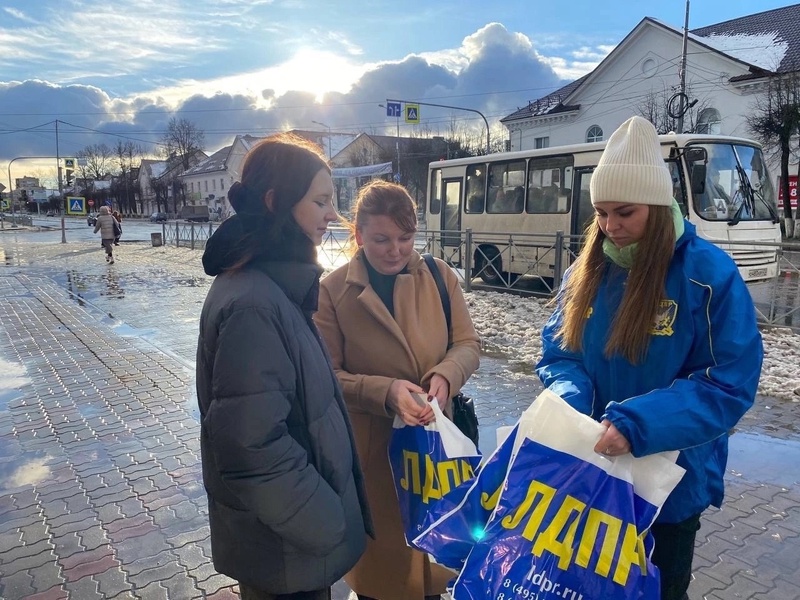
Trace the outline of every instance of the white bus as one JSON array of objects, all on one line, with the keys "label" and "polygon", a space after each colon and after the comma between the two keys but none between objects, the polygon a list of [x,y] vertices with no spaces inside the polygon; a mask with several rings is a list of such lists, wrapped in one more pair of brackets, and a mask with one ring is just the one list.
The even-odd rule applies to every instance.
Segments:
[{"label": "white bus", "polygon": [[[565,250],[557,262],[552,243],[536,241],[536,236],[519,234],[538,234],[543,241],[560,231],[570,238],[573,254],[588,221],[594,214],[590,199],[590,179],[606,143],[598,142],[432,162],[429,167],[426,219],[428,229],[442,232],[431,248],[456,266],[464,266],[464,233],[468,228],[474,232],[471,257],[472,273],[490,284],[509,283],[522,274],[553,279],[556,263],[568,266],[571,254]],[[777,248],[759,244],[780,243],[781,237],[775,192],[759,145],[747,139],[697,134],[668,134],[660,136],[663,156],[672,176],[674,195],[688,220],[695,224],[700,236],[719,245],[733,257],[746,281],[765,280],[777,274]]]}]

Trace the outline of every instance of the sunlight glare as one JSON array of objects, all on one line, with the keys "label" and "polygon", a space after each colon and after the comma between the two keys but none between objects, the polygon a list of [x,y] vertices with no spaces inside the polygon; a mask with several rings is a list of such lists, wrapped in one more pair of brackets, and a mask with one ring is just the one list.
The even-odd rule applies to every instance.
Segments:
[{"label": "sunlight glare", "polygon": [[363,67],[352,64],[346,57],[333,54],[329,52],[309,49],[302,49],[289,60],[277,66],[266,69],[264,73],[265,79],[265,88],[273,88],[279,94],[291,90],[306,91],[315,94],[317,100],[321,100],[323,93],[332,91],[346,93],[363,73]]}]

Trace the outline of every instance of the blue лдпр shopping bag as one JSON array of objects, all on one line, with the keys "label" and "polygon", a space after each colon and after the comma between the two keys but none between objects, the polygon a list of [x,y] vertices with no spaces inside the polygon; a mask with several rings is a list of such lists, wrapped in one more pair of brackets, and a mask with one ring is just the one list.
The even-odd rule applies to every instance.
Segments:
[{"label": "blue \u043b\u0434\u043f\u0440 shopping bag", "polygon": [[592,449],[604,430],[602,425],[577,412],[552,392],[544,391],[520,419],[509,466],[498,500],[480,539],[475,542],[454,585],[453,596],[456,600],[508,600],[514,598],[545,600],[623,600],[659,598],[659,574],[649,559],[652,547],[649,529],[667,497],[683,475],[683,469],[674,464],[677,453],[666,453],[640,458],[631,455],[609,458],[596,454]]},{"label": "blue \u043b\u0434\u043f\u0440 shopping bag", "polygon": [[480,467],[474,479],[461,485],[466,487],[466,491],[459,490],[437,504],[428,514],[430,525],[413,540],[411,545],[428,553],[437,563],[456,570],[461,570],[466,559],[476,542],[483,538],[486,524],[497,503],[510,462],[518,427],[516,425],[507,437],[497,447]]},{"label": "blue \u043b\u0434\u043f\u0440 shopping bag", "polygon": [[392,435],[388,450],[390,463],[403,521],[406,540],[410,545],[414,538],[429,526],[431,521],[431,510],[444,498],[455,500],[454,493],[463,494],[467,488],[461,484],[472,479],[481,459],[480,454],[473,443],[442,413],[436,401],[431,401],[436,420],[426,426],[406,426],[399,417],[395,418]]}]

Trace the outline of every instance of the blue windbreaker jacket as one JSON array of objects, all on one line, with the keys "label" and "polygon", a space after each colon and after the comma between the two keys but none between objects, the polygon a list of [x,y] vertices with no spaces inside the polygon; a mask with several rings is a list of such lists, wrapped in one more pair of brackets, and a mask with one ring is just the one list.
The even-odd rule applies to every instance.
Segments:
[{"label": "blue windbreaker jacket", "polygon": [[686,221],[684,234],[679,238],[667,278],[666,291],[645,359],[638,366],[617,355],[608,359],[603,355],[608,331],[622,297],[628,271],[610,262],[587,320],[581,353],[563,350],[554,337],[561,319],[560,304],[543,329],[543,354],[536,371],[544,385],[565,399],[574,408],[599,420],[607,417],[630,442],[634,457],[669,450],[681,450],[677,463],[687,471],[664,505],[657,521],[671,523],[682,521],[712,505],[720,507],[723,497],[723,478],[727,460],[728,433],[754,402],[764,352],[751,297],[733,261],[723,250],[696,236],[695,227]]}]

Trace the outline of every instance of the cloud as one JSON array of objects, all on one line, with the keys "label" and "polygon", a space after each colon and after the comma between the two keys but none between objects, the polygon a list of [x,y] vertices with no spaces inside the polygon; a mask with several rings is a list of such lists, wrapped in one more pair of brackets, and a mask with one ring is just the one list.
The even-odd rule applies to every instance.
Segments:
[{"label": "cloud", "polygon": [[[400,60],[371,64],[358,62],[358,48],[339,33],[330,32],[327,45],[338,39],[338,51],[308,48],[294,53],[277,66],[250,70],[220,78],[149,79],[147,89],[127,95],[114,94],[104,83],[120,71],[108,69],[108,79],[96,78],[97,86],[78,82],[58,86],[43,79],[0,83],[0,171],[11,157],[22,155],[51,155],[55,148],[54,121],[58,118],[60,153],[73,154],[90,144],[104,142],[113,147],[118,140],[131,140],[154,152],[171,116],[189,119],[204,131],[208,153],[230,143],[236,134],[264,135],[289,128],[318,129],[311,121],[326,122],[334,131],[394,134],[399,124],[402,135],[420,133],[447,135],[454,121],[483,134],[483,121],[472,112],[428,106],[421,107],[423,126],[412,126],[388,117],[379,105],[390,98],[480,110],[495,127],[498,119],[565,83],[558,71],[565,68],[542,55],[528,37],[494,22],[465,37],[458,47],[443,52],[410,55]],[[159,42],[162,48],[179,41],[181,34]],[[145,48],[133,62],[150,60]],[[235,9],[235,2],[226,2],[224,6]]]},{"label": "cloud", "polygon": [[11,7],[3,7],[3,10],[12,17],[18,20],[25,22],[32,23],[36,23],[36,21],[32,18],[27,15],[22,11]]}]

